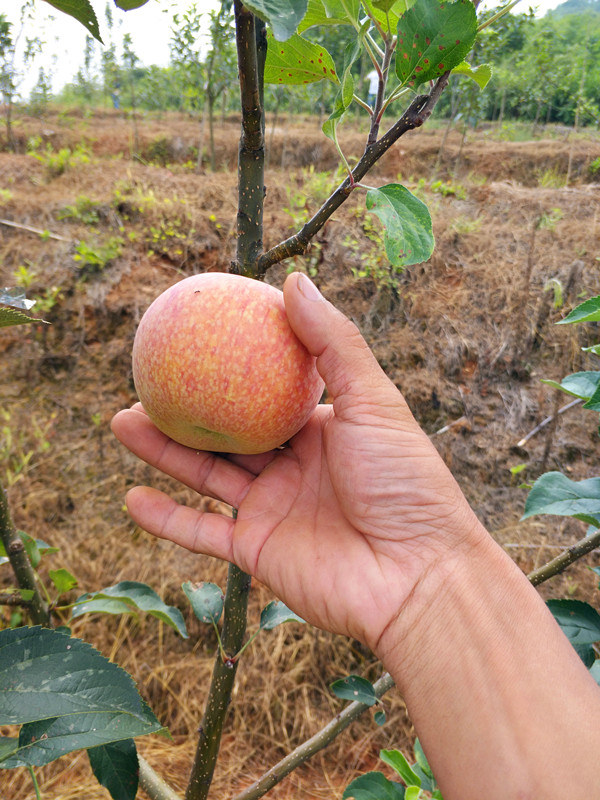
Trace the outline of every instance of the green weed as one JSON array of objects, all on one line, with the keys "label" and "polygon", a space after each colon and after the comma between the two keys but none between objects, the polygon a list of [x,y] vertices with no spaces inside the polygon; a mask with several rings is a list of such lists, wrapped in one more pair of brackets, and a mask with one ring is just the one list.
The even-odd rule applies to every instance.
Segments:
[{"label": "green weed", "polygon": [[15,433],[11,424],[11,413],[5,409],[0,409],[0,416],[2,423],[0,430],[0,462],[6,484],[10,487],[22,479],[35,455],[47,452],[50,447],[49,436],[58,412],[53,413],[48,420],[42,422],[33,414],[31,418],[31,423],[28,427]]},{"label": "green weed", "polygon": [[22,287],[25,289],[29,289],[38,273],[33,268],[33,266],[30,261],[27,261],[12,272],[17,285]]},{"label": "green weed", "polygon": [[465,235],[478,232],[481,228],[482,224],[482,219],[478,217],[473,218],[463,215],[458,215],[450,224],[450,229],[455,233],[461,235]]},{"label": "green weed", "polygon": [[565,177],[555,168],[549,168],[540,173],[538,179],[539,186],[542,188],[562,188],[565,184]]},{"label": "green weed", "polygon": [[29,150],[30,154],[44,165],[46,173],[48,179],[52,179],[64,174],[67,170],[79,165],[89,163],[90,159],[89,151],[82,145],[78,145],[73,149],[66,147],[56,151],[47,143],[46,150],[39,152],[37,149]]},{"label": "green weed", "polygon": [[77,263],[80,274],[85,278],[92,274],[96,274],[102,271],[121,254],[124,242],[122,238],[113,236],[102,242],[92,242],[80,241],[76,248],[76,254],[72,257]]},{"label": "green weed", "polygon": [[98,203],[83,195],[78,197],[73,205],[68,205],[62,208],[58,213],[57,217],[59,220],[72,219],[83,222],[88,225],[94,225],[98,223],[100,219],[98,212]]},{"label": "green weed", "polygon": [[452,196],[462,200],[466,199],[466,190],[462,185],[447,181],[438,180],[431,183],[430,188],[432,192],[441,194],[443,197]]}]

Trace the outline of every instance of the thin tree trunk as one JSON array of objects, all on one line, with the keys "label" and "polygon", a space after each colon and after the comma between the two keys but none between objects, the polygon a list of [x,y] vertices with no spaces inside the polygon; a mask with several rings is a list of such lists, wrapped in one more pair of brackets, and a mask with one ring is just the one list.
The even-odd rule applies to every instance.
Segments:
[{"label": "thin tree trunk", "polygon": [[35,574],[27,553],[22,539],[15,527],[10,512],[7,495],[2,486],[0,486],[0,537],[15,576],[19,589],[33,591],[33,596],[27,607],[32,620],[36,624],[50,627],[51,619],[48,605],[42,597],[37,584]]},{"label": "thin tree trunk", "polygon": [[[585,83],[587,67],[587,59],[584,57],[581,73],[580,83],[577,98],[577,103],[574,122],[573,133],[576,134],[579,127],[581,106]],[[567,173],[565,181],[566,187],[570,184],[572,173],[572,167],[575,143],[575,137],[572,136],[569,151]]]}]

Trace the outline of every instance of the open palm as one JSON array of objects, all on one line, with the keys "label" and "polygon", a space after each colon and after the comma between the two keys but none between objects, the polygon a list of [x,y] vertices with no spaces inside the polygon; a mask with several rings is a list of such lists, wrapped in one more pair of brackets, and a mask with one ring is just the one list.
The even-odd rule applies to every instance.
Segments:
[{"label": "open palm", "polygon": [[[286,306],[292,326],[316,358],[334,404],[319,406],[303,430],[284,449],[257,456],[222,456],[193,450],[174,443],[154,427],[139,404],[116,415],[112,426],[117,437],[139,457],[200,493],[219,498],[237,509],[237,520],[184,507],[158,491],[142,487],[132,490],[126,499],[131,515],[143,529],[191,549],[233,562],[269,586],[293,610],[317,626],[361,639],[375,650],[381,634],[414,594],[421,575],[439,558],[448,558],[461,541],[470,546],[467,533],[477,525],[466,501],[432,445],[416,423],[397,389],[384,375],[355,327],[328,303],[301,303],[286,287]],[[302,333],[319,334],[314,320],[299,320],[297,311],[328,313],[321,325],[328,342],[324,347]]]}]

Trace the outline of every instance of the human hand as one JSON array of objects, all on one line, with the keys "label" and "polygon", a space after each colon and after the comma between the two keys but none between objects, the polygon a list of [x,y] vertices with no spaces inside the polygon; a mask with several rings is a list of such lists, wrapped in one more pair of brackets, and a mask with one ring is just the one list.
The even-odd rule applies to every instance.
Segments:
[{"label": "human hand", "polygon": [[425,433],[418,426],[401,395],[381,369],[356,327],[320,295],[307,277],[297,273],[287,278],[284,288],[286,310],[292,329],[315,357],[333,404],[319,406],[305,427],[283,449],[256,456],[220,455],[192,450],[175,443],[155,428],[139,404],[114,416],[113,430],[118,439],[140,458],[202,494],[217,497],[237,509],[237,520],[183,506],[157,490],[138,486],[127,494],[127,509],[136,523],[147,531],[192,550],[231,561],[266,584],[297,613],[316,626],[359,639],[377,653],[382,634],[409,604],[413,609],[421,601],[418,588],[425,574],[430,579],[436,568],[468,553],[485,535],[457,485]]}]

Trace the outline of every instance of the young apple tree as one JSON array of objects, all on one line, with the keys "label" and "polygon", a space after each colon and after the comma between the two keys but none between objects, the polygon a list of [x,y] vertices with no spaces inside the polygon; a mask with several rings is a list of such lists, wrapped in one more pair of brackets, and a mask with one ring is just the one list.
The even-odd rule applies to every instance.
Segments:
[{"label": "young apple tree", "polygon": [[[465,0],[236,0],[233,5],[239,81],[241,122],[236,250],[232,257],[231,271],[260,281],[273,265],[305,252],[313,238],[351,194],[362,193],[366,208],[382,222],[386,255],[397,272],[430,258],[434,245],[431,217],[425,204],[399,182],[374,187],[363,182],[370,170],[404,134],[425,125],[450,80],[472,79],[483,89],[491,70],[468,62],[479,28],[475,3]],[[133,800],[139,784],[153,800],[176,800],[177,795],[136,752],[134,737],[160,730],[160,724],[137,693],[129,677],[86,644],[53,627],[58,618],[36,594],[31,572],[48,546],[15,533],[3,494],[0,519],[6,556],[13,567],[19,591],[33,592],[22,597],[36,626],[0,632],[0,724],[22,725],[19,737],[0,740],[0,768],[26,767],[35,781],[34,768],[76,749],[87,749],[96,776],[116,800]],[[265,251],[263,244],[263,210],[265,199],[265,137],[264,84],[293,87],[326,81],[335,89],[335,100],[322,130],[337,150],[345,175],[316,213],[291,236]],[[188,784],[185,800],[203,800],[208,797],[240,657],[251,640],[245,637],[250,576],[231,564],[225,591],[211,583],[184,583],[183,590],[197,618],[215,629],[219,646]],[[261,797],[296,767],[327,744],[392,687],[388,674],[373,685],[354,676],[333,689],[341,697],[355,698],[328,726],[294,751],[235,799],[248,800]],[[145,610],[187,636],[180,610],[165,605],[148,586],[129,581],[80,598],[71,610],[73,616],[93,611],[125,612],[133,608]],[[349,109],[358,107],[369,121],[362,154],[345,153],[338,134]],[[97,17],[89,0],[51,0],[52,5],[78,19],[90,34],[101,41]],[[347,43],[342,58],[335,59],[311,34],[325,25],[342,29]],[[357,92],[357,69],[365,56],[377,75],[377,91],[370,103]],[[259,633],[297,617],[279,601],[273,601],[261,613]],[[16,705],[9,702],[16,669],[27,690]],[[59,595],[73,586],[67,570],[52,576]],[[393,756],[394,763],[407,780],[414,781],[415,771]],[[115,0],[124,11],[143,6],[147,0]],[[85,684],[69,678],[75,665],[85,665]],[[94,714],[82,713],[74,698],[94,703]],[[114,701],[116,684],[122,689],[119,702]],[[42,674],[45,692],[38,691]]]}]

